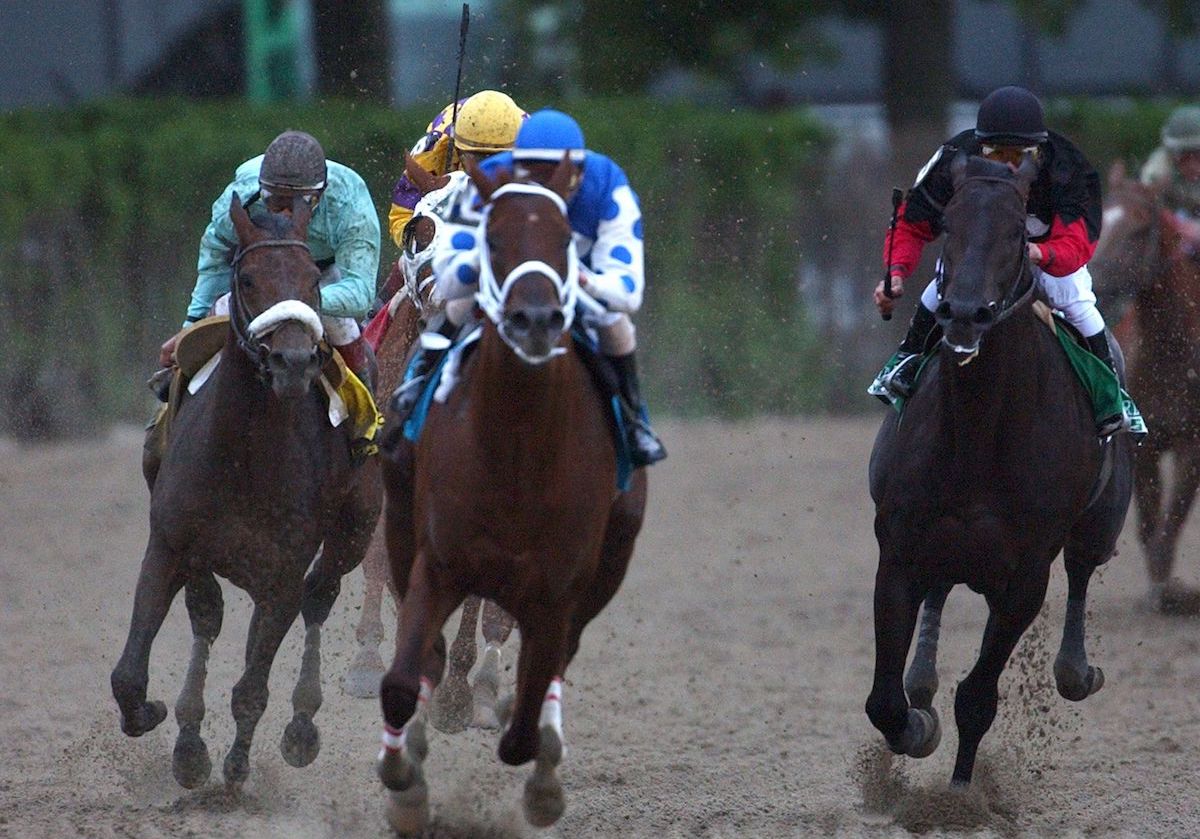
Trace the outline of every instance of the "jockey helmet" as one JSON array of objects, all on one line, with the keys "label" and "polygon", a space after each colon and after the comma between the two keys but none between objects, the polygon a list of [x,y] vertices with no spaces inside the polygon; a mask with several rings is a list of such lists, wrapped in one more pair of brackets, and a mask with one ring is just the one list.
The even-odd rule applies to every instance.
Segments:
[{"label": "jockey helmet", "polygon": [[584,160],[585,145],[583,132],[578,123],[566,113],[552,109],[542,109],[530,115],[518,132],[512,154],[514,161],[527,161],[556,162],[562,159],[564,152],[570,152],[570,159],[577,164]]},{"label": "jockey helmet", "polygon": [[978,110],[975,136],[981,141],[994,146],[1026,146],[1043,142],[1049,137],[1045,127],[1042,105],[1035,95],[1020,86],[1005,86],[995,90],[983,100]]},{"label": "jockey helmet", "polygon": [[482,90],[469,97],[459,108],[456,121],[453,127],[454,145],[459,151],[488,154],[511,149],[519,128],[527,115],[507,94],[493,90]]},{"label": "jockey helmet", "polygon": [[1178,153],[1187,151],[1200,150],[1200,107],[1192,106],[1181,106],[1172,112],[1163,126],[1161,134],[1163,144],[1168,151]]},{"label": "jockey helmet", "polygon": [[286,131],[275,138],[267,148],[260,167],[259,182],[262,187],[303,192],[314,192],[322,189],[326,186],[327,171],[325,154],[319,142],[309,134],[299,131]]}]

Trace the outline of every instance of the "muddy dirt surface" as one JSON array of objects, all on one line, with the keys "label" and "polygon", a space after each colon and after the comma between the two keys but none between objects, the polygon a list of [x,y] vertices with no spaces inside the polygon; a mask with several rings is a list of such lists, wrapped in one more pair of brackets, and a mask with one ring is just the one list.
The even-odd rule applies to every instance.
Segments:
[{"label": "muddy dirt surface", "polygon": [[[973,835],[1200,835],[1200,624],[1148,611],[1142,561],[1131,534],[1091,588],[1089,650],[1108,678],[1102,692],[1078,706],[1057,697],[1050,672],[1065,606],[1065,574],[1056,566],[1048,602],[1001,681],[1002,701],[996,725],[983,743],[974,786],[963,793],[948,788],[957,736],[948,724],[939,751],[923,761],[890,758],[862,710],[873,671],[871,596],[876,553],[864,472],[877,418],[662,425],[672,458],[652,471],[650,513],[629,577],[614,602],[586,632],[565,692],[567,813],[556,827],[540,832],[524,825],[519,802],[528,767],[509,769],[495,760],[496,735],[476,730],[450,735],[433,732],[427,769],[436,837],[669,837]],[[324,751],[310,768],[292,769],[278,752],[303,643],[299,624],[287,637],[271,677],[272,696],[251,752],[251,776],[239,795],[225,791],[219,764],[232,741],[229,691],[239,675],[250,601],[227,584],[225,626],[212,652],[203,732],[216,764],[209,785],[191,792],[177,786],[170,771],[175,717],[138,740],[123,736],[107,680],[125,639],[138,567],[147,536],[147,496],[139,474],[140,432],[122,428],[100,442],[29,448],[0,445],[0,837],[362,837],[387,835],[381,788],[372,773],[381,722],[376,700],[351,699],[339,687],[354,652],[362,575],[351,575],[327,625],[324,644],[325,703],[317,716]],[[954,686],[971,665],[985,618],[982,598],[959,589],[945,608],[938,710],[951,724]],[[151,695],[173,705],[182,682],[191,635],[180,596],[157,640],[151,663]],[[1193,524],[1182,541],[1181,573],[1195,579],[1200,533]],[[506,666],[514,662],[515,637],[505,649]]]}]

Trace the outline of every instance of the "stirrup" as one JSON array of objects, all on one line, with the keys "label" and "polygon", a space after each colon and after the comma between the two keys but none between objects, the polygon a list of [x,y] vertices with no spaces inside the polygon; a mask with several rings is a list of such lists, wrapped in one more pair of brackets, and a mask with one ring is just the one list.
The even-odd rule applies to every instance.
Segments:
[{"label": "stirrup", "polygon": [[869,387],[867,392],[890,405],[901,399],[908,399],[915,389],[915,380],[920,368],[921,354],[899,350],[891,357]]},{"label": "stirrup", "polygon": [[640,418],[631,423],[629,437],[632,461],[634,466],[647,466],[662,461],[667,457],[667,453],[661,441],[649,426]]},{"label": "stirrup", "polygon": [[398,416],[401,422],[406,421],[415,407],[425,386],[427,374],[421,373],[401,383],[393,393],[389,402],[390,407]]}]

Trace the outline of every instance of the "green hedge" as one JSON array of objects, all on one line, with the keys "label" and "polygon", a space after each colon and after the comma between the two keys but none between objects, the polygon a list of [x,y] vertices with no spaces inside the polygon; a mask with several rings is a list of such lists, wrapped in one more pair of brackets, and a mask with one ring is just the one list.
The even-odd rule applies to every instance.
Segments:
[{"label": "green hedge", "polygon": [[[195,276],[196,247],[212,203],[240,162],[259,152],[283,128],[303,128],[320,138],[329,156],[356,168],[369,184],[384,219],[403,150],[416,140],[437,106],[409,112],[338,101],[300,107],[155,100],[110,101],[66,111],[24,111],[0,115],[0,174],[5,186],[0,209],[0,286],[7,351],[0,356],[0,427],[26,437],[87,431],[113,419],[139,419],[149,406],[141,382],[154,366],[157,346],[181,321]],[[658,414],[733,416],[757,411],[792,412],[819,403],[819,363],[796,293],[799,195],[827,138],[814,122],[799,112],[777,115],[706,111],[639,101],[584,101],[568,106],[582,122],[591,147],[608,153],[627,170],[646,211],[648,291],[640,321],[643,368],[652,407]],[[383,261],[396,258],[395,248],[385,240]]]}]

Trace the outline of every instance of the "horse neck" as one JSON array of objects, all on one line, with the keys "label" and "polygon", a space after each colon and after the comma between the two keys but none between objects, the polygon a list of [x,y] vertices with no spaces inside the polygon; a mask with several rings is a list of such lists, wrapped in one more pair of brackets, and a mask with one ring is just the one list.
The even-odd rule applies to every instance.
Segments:
[{"label": "horse neck", "polygon": [[1046,328],[1032,316],[1028,302],[1020,304],[984,336],[977,356],[965,365],[960,365],[950,350],[942,347],[939,378],[944,433],[949,439],[938,450],[956,466],[953,472],[967,479],[984,479],[1004,448],[997,444],[1004,428],[1036,421],[1038,410],[1036,392],[1039,374],[1037,330]]},{"label": "horse neck", "polygon": [[1200,309],[1188,303],[1200,300],[1200,263],[1194,257],[1181,253],[1184,238],[1169,218],[1164,218],[1160,241],[1160,266],[1153,274],[1148,285],[1137,296],[1138,308],[1150,316],[1146,319],[1147,333],[1142,340],[1167,348],[1160,353],[1160,361],[1173,358],[1186,359],[1186,366],[1193,366],[1195,346],[1200,340]]},{"label": "horse neck", "polygon": [[532,366],[522,362],[504,342],[495,328],[488,324],[480,341],[475,367],[470,377],[471,407],[482,440],[502,447],[508,439],[528,440],[539,446],[555,435],[569,431],[576,420],[581,394],[592,397],[584,382],[580,382],[582,367],[576,362],[573,346],[568,345],[567,353],[539,366]]}]

